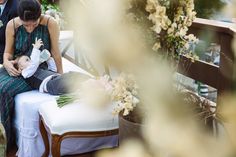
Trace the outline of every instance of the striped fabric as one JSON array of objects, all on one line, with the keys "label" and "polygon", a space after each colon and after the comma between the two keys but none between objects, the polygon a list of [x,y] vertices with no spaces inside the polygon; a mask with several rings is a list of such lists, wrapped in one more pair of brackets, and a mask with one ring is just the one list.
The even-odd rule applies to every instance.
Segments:
[{"label": "striped fabric", "polygon": [[24,27],[22,25],[18,27],[16,31],[15,42],[15,51],[14,56],[16,57],[20,55],[25,55],[30,56],[33,48],[32,43],[36,42],[35,41],[35,38],[42,39],[43,43],[43,46],[39,50],[46,49],[50,51],[50,38],[49,34],[48,27],[44,25],[40,25],[34,29],[35,30],[31,33],[26,32]]},{"label": "striped fabric", "polygon": [[[12,129],[12,120],[14,113],[13,114],[14,108],[14,96],[20,93],[25,92],[31,89],[29,85],[27,84],[23,78],[24,77],[10,77],[4,68],[0,68],[0,107],[1,121],[6,131],[8,145],[7,143],[8,148],[7,149],[11,148],[11,147],[14,141],[13,135],[14,136]],[[32,43],[36,42],[35,41],[35,38],[42,39],[43,43],[43,47],[41,48],[45,49],[50,50],[50,38],[48,29],[47,25],[43,25],[39,24],[34,30],[34,31],[30,33],[26,32],[26,30],[22,25],[17,28],[16,28],[15,41],[14,49],[15,47],[14,57],[16,57],[20,55],[26,55],[30,56],[32,48],[33,48]]]},{"label": "striped fabric", "polygon": [[12,145],[14,141],[14,135],[12,131],[12,120],[14,108],[14,97],[15,95],[23,92],[28,91],[31,89],[30,87],[25,81],[22,77],[10,77],[4,68],[1,68],[0,71],[0,100],[1,104],[0,105],[1,121],[6,131],[7,140],[8,146],[6,147],[10,148]]}]

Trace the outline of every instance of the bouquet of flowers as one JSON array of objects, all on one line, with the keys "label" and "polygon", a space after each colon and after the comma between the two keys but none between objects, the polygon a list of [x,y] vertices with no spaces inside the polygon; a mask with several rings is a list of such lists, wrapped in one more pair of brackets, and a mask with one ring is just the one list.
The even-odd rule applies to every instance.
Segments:
[{"label": "bouquet of flowers", "polygon": [[111,98],[112,86],[110,82],[110,77],[107,75],[103,75],[105,76],[94,78],[89,79],[86,81],[81,83],[80,89],[78,89],[78,91],[74,93],[70,93],[62,95],[59,96],[56,101],[57,101],[58,107],[62,107],[68,104],[77,102],[82,101],[82,102],[86,102],[86,104],[100,107],[110,103],[111,102]]},{"label": "bouquet of flowers", "polygon": [[143,25],[145,30],[146,38],[153,50],[163,52],[165,54],[161,54],[169,58],[178,59],[180,55],[186,55],[191,57],[195,57],[194,56],[191,51],[191,46],[199,41],[193,34],[187,34],[188,29],[192,24],[193,21],[196,17],[196,13],[194,10],[194,0],[148,0],[144,1],[138,0],[130,0],[130,9],[128,10],[128,14],[131,19],[139,25]]},{"label": "bouquet of flowers", "polygon": [[196,12],[194,10],[194,0],[147,0],[146,10],[149,14],[148,19],[152,21],[153,25],[151,29],[156,33],[156,41],[152,49],[156,51],[161,48],[168,53],[168,56],[173,57],[177,57],[184,54],[184,55],[191,54],[190,48],[190,44],[198,43],[198,39],[192,34],[187,34],[188,29],[191,25],[196,16]]},{"label": "bouquet of flowers", "polygon": [[113,113],[116,114],[121,113],[119,112],[123,111],[123,115],[125,116],[129,114],[129,112],[133,110],[139,102],[138,97],[138,87],[134,78],[133,75],[127,75],[123,73],[122,74],[110,82],[113,88],[111,95],[113,101],[117,103],[117,105]]},{"label": "bouquet of flowers", "polygon": [[137,97],[138,91],[137,93],[138,87],[132,75],[127,75],[123,73],[122,73],[117,77],[113,79],[112,79],[107,75],[97,78],[90,79],[82,83],[81,89],[79,90],[77,94],[73,93],[71,94],[61,95],[57,100],[58,107],[62,107],[70,103],[81,101],[85,102],[86,104],[100,107],[103,106],[113,103],[115,103],[113,114],[119,114],[122,110],[124,116],[129,114],[139,102],[138,98]]}]

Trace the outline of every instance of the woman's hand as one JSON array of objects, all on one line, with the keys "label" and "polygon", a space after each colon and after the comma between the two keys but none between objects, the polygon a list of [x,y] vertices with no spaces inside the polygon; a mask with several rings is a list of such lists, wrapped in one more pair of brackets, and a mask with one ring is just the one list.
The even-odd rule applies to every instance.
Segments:
[{"label": "woman's hand", "polygon": [[3,64],[3,65],[10,76],[14,76],[15,77],[20,75],[22,73],[13,66],[18,63],[15,61],[17,60],[11,60],[9,61],[5,61]]}]

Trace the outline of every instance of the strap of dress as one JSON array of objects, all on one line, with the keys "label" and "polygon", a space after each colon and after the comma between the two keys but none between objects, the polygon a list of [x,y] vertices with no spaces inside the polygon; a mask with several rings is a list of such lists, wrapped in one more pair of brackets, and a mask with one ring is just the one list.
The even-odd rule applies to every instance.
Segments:
[{"label": "strap of dress", "polygon": [[47,25],[46,25],[47,27],[50,19],[50,16],[47,20]]},{"label": "strap of dress", "polygon": [[16,29],[15,22],[15,18],[13,18],[13,22],[14,30],[14,34],[16,34]]}]

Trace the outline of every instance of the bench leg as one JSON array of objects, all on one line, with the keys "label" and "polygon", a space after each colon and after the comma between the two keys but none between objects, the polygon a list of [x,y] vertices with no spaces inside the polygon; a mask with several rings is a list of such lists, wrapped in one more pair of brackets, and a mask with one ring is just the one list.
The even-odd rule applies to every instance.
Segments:
[{"label": "bench leg", "polygon": [[55,157],[60,157],[60,153],[61,141],[62,140],[61,136],[57,135],[52,135],[52,143],[51,148],[52,156]]},{"label": "bench leg", "polygon": [[40,121],[40,130],[43,140],[45,148],[45,151],[42,157],[48,157],[49,155],[49,142],[47,132],[44,125],[42,118]]}]

